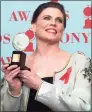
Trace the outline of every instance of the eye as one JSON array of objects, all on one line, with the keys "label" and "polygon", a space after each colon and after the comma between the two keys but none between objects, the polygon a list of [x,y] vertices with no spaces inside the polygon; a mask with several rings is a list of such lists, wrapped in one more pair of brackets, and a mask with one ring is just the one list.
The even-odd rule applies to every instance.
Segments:
[{"label": "eye", "polygon": [[61,18],[57,18],[57,20],[59,23],[63,23],[63,20]]},{"label": "eye", "polygon": [[47,16],[43,18],[46,20],[50,20],[50,18],[51,17]]}]

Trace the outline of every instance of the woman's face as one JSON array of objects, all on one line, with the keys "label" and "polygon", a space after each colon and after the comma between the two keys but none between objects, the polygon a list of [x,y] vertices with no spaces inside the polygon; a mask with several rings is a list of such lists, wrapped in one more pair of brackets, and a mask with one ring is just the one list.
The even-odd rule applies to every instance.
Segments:
[{"label": "woman's face", "polygon": [[62,13],[59,9],[55,8],[47,8],[43,10],[38,17],[36,23],[33,24],[34,31],[36,36],[36,38],[41,39],[46,41],[47,40],[53,42],[51,43],[55,42],[59,42],[62,36],[64,28],[64,18]]}]

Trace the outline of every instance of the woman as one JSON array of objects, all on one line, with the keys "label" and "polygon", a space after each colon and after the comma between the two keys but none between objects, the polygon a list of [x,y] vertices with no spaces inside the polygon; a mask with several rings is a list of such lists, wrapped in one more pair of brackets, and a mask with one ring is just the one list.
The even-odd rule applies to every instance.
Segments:
[{"label": "woman", "polygon": [[71,54],[59,48],[59,42],[62,36],[64,30],[66,26],[66,20],[65,11],[63,5],[53,2],[47,2],[49,3],[44,3],[39,6],[36,10],[33,15],[32,22],[32,28],[35,34],[36,38],[36,49],[31,56],[28,56],[26,60],[26,66],[28,66],[31,70],[32,71],[24,70],[20,70],[20,66],[14,65],[10,66],[7,64],[3,66],[2,70],[5,74],[4,80],[5,79],[2,89],[2,110],[5,111],[43,111],[76,111],[90,111],[91,107],[91,78],[90,65],[91,67],[90,61],[87,57],[81,54],[75,53],[76,54]]}]

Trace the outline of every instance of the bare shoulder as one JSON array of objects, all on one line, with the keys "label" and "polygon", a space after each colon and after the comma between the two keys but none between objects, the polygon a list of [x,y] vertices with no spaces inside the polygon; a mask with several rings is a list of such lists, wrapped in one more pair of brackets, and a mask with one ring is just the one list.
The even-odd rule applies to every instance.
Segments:
[{"label": "bare shoulder", "polygon": [[66,51],[61,51],[61,57],[62,57],[67,60],[69,60],[71,58],[72,54],[70,52]]}]

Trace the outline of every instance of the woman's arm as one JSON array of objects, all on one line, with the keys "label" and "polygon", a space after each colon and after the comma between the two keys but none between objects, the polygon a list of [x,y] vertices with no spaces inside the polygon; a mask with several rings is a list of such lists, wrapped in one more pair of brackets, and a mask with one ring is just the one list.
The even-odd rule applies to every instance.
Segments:
[{"label": "woman's arm", "polygon": [[[62,90],[64,89],[59,89],[52,84],[45,82],[42,83],[41,87],[38,92],[35,99],[40,102],[46,105],[52,109],[52,110],[57,111],[90,111],[91,109],[91,83],[89,82],[87,78],[90,78],[91,78],[92,72],[92,71],[91,69],[91,74],[90,71],[90,67],[90,63],[88,59],[83,57],[82,60],[78,60],[80,61],[80,65],[79,69],[80,68],[77,74],[76,75],[76,79],[75,86],[72,92],[68,94],[67,93]],[[86,78],[84,78],[84,73],[89,76]],[[84,72],[84,71],[85,69],[89,70],[89,72]],[[91,75],[88,75],[89,73]],[[92,66],[91,68],[92,69]]]}]

